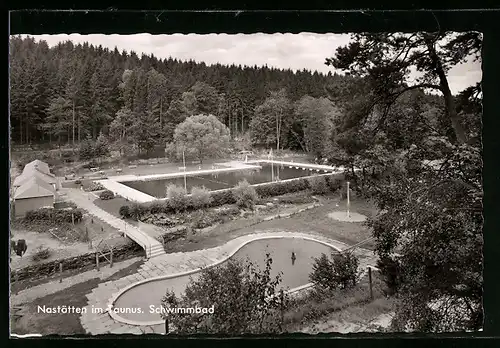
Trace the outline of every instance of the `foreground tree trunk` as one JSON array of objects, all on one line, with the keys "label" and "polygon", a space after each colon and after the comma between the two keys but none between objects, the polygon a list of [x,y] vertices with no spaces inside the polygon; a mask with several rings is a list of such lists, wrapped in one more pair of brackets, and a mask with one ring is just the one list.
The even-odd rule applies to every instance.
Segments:
[{"label": "foreground tree trunk", "polygon": [[435,71],[438,76],[441,89],[445,102],[445,116],[447,116],[449,120],[444,120],[446,124],[450,124],[454,132],[449,134],[448,135],[449,140],[453,143],[457,142],[462,144],[467,142],[467,137],[465,131],[460,122],[456,109],[454,98],[451,92],[447,78],[439,57],[438,56],[436,51],[434,38],[432,35],[428,35],[424,40],[429,51],[429,55],[433,63]]}]

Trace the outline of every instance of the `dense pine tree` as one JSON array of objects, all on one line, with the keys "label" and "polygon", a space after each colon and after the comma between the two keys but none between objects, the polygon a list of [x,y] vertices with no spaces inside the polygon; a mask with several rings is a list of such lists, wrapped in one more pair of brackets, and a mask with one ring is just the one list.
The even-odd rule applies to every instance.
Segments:
[{"label": "dense pine tree", "polygon": [[[215,64],[210,66],[190,60],[183,62],[173,58],[159,59],[152,55],[138,55],[134,52],[119,51],[87,44],[77,44],[67,41],[50,48],[46,42],[15,36],[10,38],[11,138],[14,144],[41,143],[78,144],[89,136],[95,141],[101,133],[108,138],[111,147],[123,153],[133,150],[146,151],[172,141],[176,126],[191,116],[199,114],[214,114],[228,129],[233,138],[249,132],[256,145],[308,150],[312,145],[307,126],[319,111],[310,108],[310,115],[297,115],[296,103],[305,96],[318,99],[328,97],[335,107],[340,109],[345,116],[339,122],[356,122],[356,116],[365,114],[357,105],[362,103],[365,92],[361,79],[333,74],[324,75],[316,72],[284,70],[266,67]],[[442,101],[438,98],[433,106],[423,108],[431,117],[442,109]],[[349,128],[349,124],[340,125],[340,129]]]}]

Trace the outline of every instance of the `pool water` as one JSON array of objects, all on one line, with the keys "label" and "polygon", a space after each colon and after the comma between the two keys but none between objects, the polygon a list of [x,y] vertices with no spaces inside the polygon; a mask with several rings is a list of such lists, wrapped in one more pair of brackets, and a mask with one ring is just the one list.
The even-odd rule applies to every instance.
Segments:
[{"label": "pool water", "polygon": [[[261,169],[245,169],[241,171],[186,177],[186,186],[189,193],[194,186],[204,186],[211,191],[235,187],[241,181],[245,179],[251,184],[257,184],[271,182],[273,177],[273,170],[275,179],[278,177],[282,180],[308,176],[313,175],[312,171],[293,168],[287,166],[277,165],[272,166],[267,164],[263,164]],[[184,176],[179,177],[147,181],[137,181],[123,182],[122,184],[157,198],[166,198],[166,187],[171,183],[184,188]]]},{"label": "pool water", "polygon": [[[270,253],[272,260],[271,276],[274,277],[281,272],[281,282],[278,288],[291,289],[310,283],[309,275],[312,271],[313,258],[318,257],[323,253],[329,255],[333,250],[330,246],[314,241],[298,238],[273,238],[252,241],[245,245],[234,254],[230,259],[245,260],[250,260],[263,271],[265,267],[266,253]],[[150,312],[150,305],[160,308],[162,298],[168,288],[179,296],[183,293],[191,278],[196,279],[199,273],[144,283],[125,292],[115,301],[115,307],[121,317],[129,320],[149,322],[161,320],[160,314]],[[295,252],[295,261],[292,265],[292,252]],[[140,307],[140,312],[135,310]]]}]

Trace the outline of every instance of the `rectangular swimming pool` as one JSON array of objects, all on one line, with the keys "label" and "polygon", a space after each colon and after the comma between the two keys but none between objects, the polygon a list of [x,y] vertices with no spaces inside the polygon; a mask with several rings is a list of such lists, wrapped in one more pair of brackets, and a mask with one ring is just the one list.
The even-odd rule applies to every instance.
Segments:
[{"label": "rectangular swimming pool", "polygon": [[[272,166],[269,164],[262,164],[262,169],[243,169],[240,171],[194,176],[187,176],[186,181],[188,193],[194,187],[199,187],[203,186],[211,191],[235,187],[241,181],[245,179],[251,184],[257,184],[271,182],[274,173],[274,179],[278,178],[282,180],[310,176],[317,171],[298,169],[294,167],[290,168],[286,166],[276,164]],[[184,178],[181,174],[179,177],[146,181],[135,181],[123,182],[122,184],[157,198],[166,198],[166,189],[168,185],[173,184],[184,188]]]}]

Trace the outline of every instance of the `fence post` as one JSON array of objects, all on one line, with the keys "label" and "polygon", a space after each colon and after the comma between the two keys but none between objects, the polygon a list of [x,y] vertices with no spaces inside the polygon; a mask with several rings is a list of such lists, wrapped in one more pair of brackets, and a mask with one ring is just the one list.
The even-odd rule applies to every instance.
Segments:
[{"label": "fence post", "polygon": [[97,271],[99,271],[99,260],[98,251],[96,251],[96,263]]},{"label": "fence post", "polygon": [[111,249],[110,254],[110,268],[114,267],[113,266],[113,249]]},{"label": "fence post", "polygon": [[63,265],[61,261],[59,264],[60,277],[59,282],[62,283],[62,278],[63,278],[62,274],[63,270]]},{"label": "fence post", "polygon": [[374,298],[373,297],[372,278],[372,270],[371,266],[368,266],[369,283],[370,295],[370,299],[373,301]]}]

